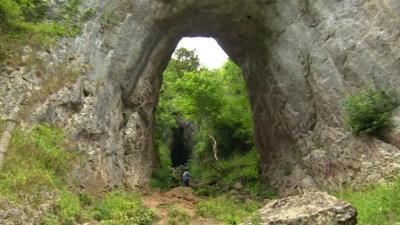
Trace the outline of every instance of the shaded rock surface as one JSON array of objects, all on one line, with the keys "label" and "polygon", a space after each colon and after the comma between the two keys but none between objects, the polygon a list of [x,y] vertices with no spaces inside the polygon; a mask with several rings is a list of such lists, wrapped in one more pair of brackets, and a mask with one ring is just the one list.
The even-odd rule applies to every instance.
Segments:
[{"label": "shaded rock surface", "polygon": [[[88,155],[88,161],[75,170],[75,174],[81,187],[97,192],[120,186],[135,188],[147,184],[156,160],[153,143],[153,116],[162,80],[161,76],[178,41],[185,36],[213,36],[243,71],[249,92],[255,128],[255,140],[260,157],[263,180],[280,189],[282,193],[290,194],[300,189],[323,189],[334,188],[344,184],[356,185],[374,181],[398,173],[400,169],[400,153],[396,143],[396,130],[389,132],[387,140],[352,136],[343,123],[341,105],[346,94],[369,85],[383,88],[395,98],[400,97],[400,63],[400,15],[397,0],[346,0],[340,1],[310,0],[224,0],[218,1],[168,0],[112,0],[102,1],[86,0],[83,7],[96,9],[96,16],[88,22],[81,36],[61,42],[60,48],[53,51],[53,63],[64,63],[73,58],[73,67],[85,68],[85,72],[73,87],[64,88],[50,97],[46,103],[41,105],[33,117],[37,120],[56,123],[65,127],[69,134]],[[12,108],[6,100],[2,101],[2,113]]]},{"label": "shaded rock surface", "polygon": [[[357,224],[356,214],[357,215],[356,210],[349,204],[325,193],[319,192],[312,192],[299,196],[295,196],[277,200],[275,200],[269,203],[259,211],[260,220],[260,224],[265,225],[323,225],[353,225]],[[253,223],[244,223],[244,225],[249,225]]]}]

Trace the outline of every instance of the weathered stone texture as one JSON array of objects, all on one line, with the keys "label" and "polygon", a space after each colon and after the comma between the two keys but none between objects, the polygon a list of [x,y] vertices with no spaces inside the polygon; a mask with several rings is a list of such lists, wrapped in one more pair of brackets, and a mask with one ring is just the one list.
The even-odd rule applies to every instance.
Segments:
[{"label": "weathered stone texture", "polygon": [[[350,204],[336,198],[325,193],[319,192],[311,192],[303,195],[286,198],[272,201],[259,210],[260,224],[263,225],[337,225],[357,225],[357,211]],[[253,223],[244,223],[244,225],[249,225]]]},{"label": "weathered stone texture", "polygon": [[[242,68],[249,91],[255,127],[256,144],[260,154],[263,179],[282,190],[295,191],[302,188],[325,188],[347,183],[364,183],[393,174],[400,169],[400,153],[393,142],[386,143],[373,138],[353,137],[343,124],[341,105],[346,94],[369,85],[383,88],[396,97],[400,97],[400,63],[400,22],[399,2],[392,0],[345,0],[341,1],[325,0],[284,0],[280,1],[258,0],[205,0],[201,1],[185,0],[146,0],[86,1],[85,6],[97,9],[97,16],[87,23],[84,33],[79,37],[64,43],[65,51],[72,55],[77,65],[86,65],[91,70],[72,89],[64,90],[50,98],[46,105],[42,108],[40,117],[63,125],[89,155],[89,162],[76,171],[83,187],[94,187],[99,190],[111,188],[122,184],[131,187],[147,184],[155,159],[152,142],[153,112],[158,99],[162,73],[179,39],[185,36],[214,36],[230,56]],[[390,164],[385,163],[390,157]]]}]

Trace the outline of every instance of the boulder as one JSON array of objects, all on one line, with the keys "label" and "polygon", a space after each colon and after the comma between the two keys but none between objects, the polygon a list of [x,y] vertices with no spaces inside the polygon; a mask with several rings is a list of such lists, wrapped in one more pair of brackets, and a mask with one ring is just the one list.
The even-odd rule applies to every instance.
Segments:
[{"label": "boulder", "polygon": [[[305,194],[272,201],[260,210],[259,211],[259,216],[257,215],[262,225],[353,225],[357,224],[357,211],[348,203],[322,192],[310,192]],[[248,222],[243,225],[249,225],[253,222]]]}]

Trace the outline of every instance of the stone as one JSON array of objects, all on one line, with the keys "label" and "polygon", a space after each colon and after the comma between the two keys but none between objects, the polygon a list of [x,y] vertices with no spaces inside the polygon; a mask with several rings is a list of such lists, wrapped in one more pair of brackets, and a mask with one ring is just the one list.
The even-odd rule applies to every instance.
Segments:
[{"label": "stone", "polygon": [[[355,208],[354,208],[348,203],[322,192],[310,192],[303,195],[289,197],[287,198],[271,201],[255,215],[260,217],[260,225],[290,225],[294,224],[299,225],[357,225],[357,213]],[[251,225],[251,222],[247,222],[242,225]]]},{"label": "stone", "polygon": [[[260,156],[261,176],[264,182],[276,187],[283,193],[300,188],[313,186],[323,189],[335,188],[345,183],[362,184],[399,172],[400,157],[396,142],[384,140],[389,147],[381,140],[372,137],[366,138],[353,136],[344,123],[341,106],[347,94],[370,85],[384,89],[395,98],[400,98],[400,69],[398,61],[400,57],[400,26],[397,0],[355,0],[327,1],[283,0],[279,1],[257,0],[186,1],[182,0],[109,0],[103,1],[85,0],[82,9],[96,9],[99,16],[89,19],[80,36],[63,40],[46,55],[40,55],[52,66],[65,63],[81,70],[81,77],[72,88],[63,88],[48,99],[33,116],[32,121],[47,121],[64,127],[70,139],[78,143],[81,150],[87,153],[87,161],[74,170],[78,185],[96,192],[122,186],[133,188],[147,185],[157,160],[153,142],[153,118],[162,80],[161,76],[179,40],[186,36],[214,37],[228,54],[241,68],[248,87],[254,123],[256,146]],[[13,77],[0,76],[0,114],[3,119],[13,107],[14,99],[39,86],[32,73],[29,82],[23,81],[22,76],[33,72],[23,68],[9,71]],[[115,14],[115,21],[111,24],[104,24],[101,14]],[[360,158],[363,153],[372,162],[367,169]],[[396,137],[396,130],[391,130],[387,136]],[[393,156],[387,164],[388,154]]]},{"label": "stone", "polygon": [[234,190],[238,191],[242,189],[243,187],[241,183],[242,182],[239,182],[235,183],[233,187],[234,189]]}]

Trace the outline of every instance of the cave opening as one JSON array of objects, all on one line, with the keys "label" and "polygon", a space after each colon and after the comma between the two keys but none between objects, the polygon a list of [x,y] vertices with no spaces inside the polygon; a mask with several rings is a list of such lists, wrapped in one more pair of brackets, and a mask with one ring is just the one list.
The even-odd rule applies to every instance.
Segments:
[{"label": "cave opening", "polygon": [[189,147],[185,145],[184,132],[185,132],[183,127],[179,127],[172,130],[172,143],[170,149],[170,154],[172,166],[174,168],[185,165],[188,163],[190,155],[190,149],[187,148]]}]

